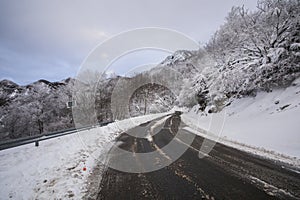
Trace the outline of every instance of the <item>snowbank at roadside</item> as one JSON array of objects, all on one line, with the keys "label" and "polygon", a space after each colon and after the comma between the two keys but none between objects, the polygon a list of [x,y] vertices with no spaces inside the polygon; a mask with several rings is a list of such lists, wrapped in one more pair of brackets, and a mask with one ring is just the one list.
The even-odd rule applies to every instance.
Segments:
[{"label": "snowbank at roadside", "polygon": [[210,132],[220,136],[219,142],[261,155],[286,162],[295,164],[300,166],[299,157],[300,159],[300,79],[298,79],[289,87],[285,89],[279,89],[269,93],[265,92],[261,92],[256,95],[256,97],[251,97],[239,99],[235,99],[224,111],[225,112],[224,123],[222,131],[218,133],[214,133],[213,129],[210,125],[212,119],[220,117],[221,113],[210,114],[206,116],[197,113],[198,107],[196,106],[187,113],[183,114],[182,117],[183,122],[195,129],[198,134],[205,133],[203,130]]},{"label": "snowbank at roadside", "polygon": [[64,199],[68,198],[75,199],[82,199],[86,192],[88,182],[87,179],[95,165],[103,149],[109,146],[110,142],[120,133],[133,127],[162,116],[168,113],[161,113],[133,118],[120,121],[105,126],[79,132],[78,133],[43,141],[41,141],[39,147],[35,147],[34,144],[30,144],[0,151],[0,199]]}]

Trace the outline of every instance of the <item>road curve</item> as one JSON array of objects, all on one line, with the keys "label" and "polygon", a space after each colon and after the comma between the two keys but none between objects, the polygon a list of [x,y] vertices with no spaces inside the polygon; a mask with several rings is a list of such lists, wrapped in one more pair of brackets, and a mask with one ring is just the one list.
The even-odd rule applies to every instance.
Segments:
[{"label": "road curve", "polygon": [[[199,151],[204,139],[203,137],[192,135],[195,137],[192,143],[183,154],[169,165],[161,169],[152,172],[138,173],[129,173],[116,170],[111,168],[107,168],[102,177],[98,192],[97,199],[106,199],[110,200],[117,199],[208,199],[241,199],[245,200],[272,199],[300,199],[300,174],[295,167],[276,161],[264,158],[217,143],[209,154],[209,155],[201,159],[198,157]],[[162,129],[150,139],[144,138],[138,138],[131,134],[123,133],[115,140],[118,147],[129,152],[142,153],[150,152],[160,150],[174,139],[177,130],[186,127],[181,121],[179,115],[174,114],[165,120]],[[148,132],[157,120],[143,124],[133,130],[139,130],[141,135]],[[118,157],[112,153],[108,158],[108,162],[115,162]],[[146,163],[141,163],[141,159],[137,156],[134,162],[142,166]],[[176,139],[179,147],[185,143]],[[193,133],[186,131],[187,137]],[[166,151],[161,153],[168,157]]]}]

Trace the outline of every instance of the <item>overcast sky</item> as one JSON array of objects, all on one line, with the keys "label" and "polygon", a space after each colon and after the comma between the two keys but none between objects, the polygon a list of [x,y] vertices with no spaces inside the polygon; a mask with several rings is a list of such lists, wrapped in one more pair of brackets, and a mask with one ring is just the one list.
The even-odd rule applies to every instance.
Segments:
[{"label": "overcast sky", "polygon": [[[26,0],[22,1],[14,0],[0,0],[0,79],[9,79],[21,84],[27,84],[40,79],[46,79],[51,81],[55,81],[70,77],[75,76],[83,60],[96,45],[114,35],[127,30],[144,27],[159,27],[173,29],[183,33],[197,41],[204,45],[223,22],[227,14],[233,5],[244,5],[251,10],[255,9],[256,4],[255,0],[162,0],[113,0],[83,1],[71,0],[67,1],[57,0],[39,1],[41,0]],[[152,53],[150,57],[152,56],[154,61],[162,59],[167,55],[164,54]],[[123,59],[130,63],[127,59]]]}]

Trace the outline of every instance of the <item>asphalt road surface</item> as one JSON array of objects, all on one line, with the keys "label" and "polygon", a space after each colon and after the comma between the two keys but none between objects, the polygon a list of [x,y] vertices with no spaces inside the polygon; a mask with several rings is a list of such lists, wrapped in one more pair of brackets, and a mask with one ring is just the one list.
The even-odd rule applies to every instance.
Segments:
[{"label": "asphalt road surface", "polygon": [[[158,119],[141,125],[131,130],[129,130],[130,134],[124,133],[119,136],[116,141],[116,146],[111,149],[107,159],[110,167],[107,168],[103,175],[99,189],[97,199],[106,199],[110,200],[119,199],[181,199],[185,200],[192,199],[249,199],[253,200],[264,199],[300,199],[300,178],[299,169],[277,161],[267,159],[217,143],[209,154],[203,158],[199,159],[199,150],[204,140],[204,138],[187,131],[183,131],[181,139],[176,137],[177,132],[187,127],[181,122],[180,115],[175,114],[165,119]],[[175,144],[176,148],[180,149],[186,148],[186,150],[182,155],[178,156],[176,150],[172,151],[165,151],[164,147],[172,142]],[[138,153],[148,153],[151,152],[158,152],[154,160]],[[120,149],[124,150],[132,155],[132,159],[127,158],[119,152]],[[192,138],[192,144],[188,146],[184,138]],[[127,159],[127,163],[123,163],[126,173],[117,167],[122,167],[122,162],[126,162]],[[155,171],[150,171],[153,167],[161,168]],[[156,127],[159,131],[154,134]],[[151,132],[152,137],[146,135]]]}]

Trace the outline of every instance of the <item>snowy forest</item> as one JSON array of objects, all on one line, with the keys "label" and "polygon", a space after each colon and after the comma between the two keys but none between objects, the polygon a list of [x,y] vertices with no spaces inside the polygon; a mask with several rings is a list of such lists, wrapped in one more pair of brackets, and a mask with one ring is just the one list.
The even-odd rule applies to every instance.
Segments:
[{"label": "snowy forest", "polygon": [[[243,7],[233,7],[226,17],[226,21],[214,34],[208,42],[197,51],[180,50],[169,56],[156,67],[148,71],[129,77],[99,75],[100,80],[97,88],[90,91],[96,91],[94,96],[97,113],[96,112],[98,122],[106,122],[114,120],[111,110],[111,97],[114,88],[118,81],[130,79],[134,81],[149,75],[153,76],[161,74],[162,70],[167,67],[177,71],[183,78],[182,83],[177,89],[179,94],[175,94],[166,87],[155,84],[149,84],[139,88],[133,94],[129,101],[130,116],[135,116],[167,111],[174,106],[190,108],[197,104],[201,105],[199,109],[204,115],[214,112],[218,112],[235,99],[247,96],[255,96],[258,91],[272,92],[273,89],[289,86],[300,74],[300,2],[296,0],[264,0],[258,1],[256,11],[250,11]],[[71,108],[68,102],[72,101],[72,97],[75,79],[70,78],[57,82],[50,82],[43,79],[26,86],[20,86],[8,80],[0,81],[0,141],[45,133],[74,127]],[[89,88],[89,84],[83,84],[85,88]]]}]

